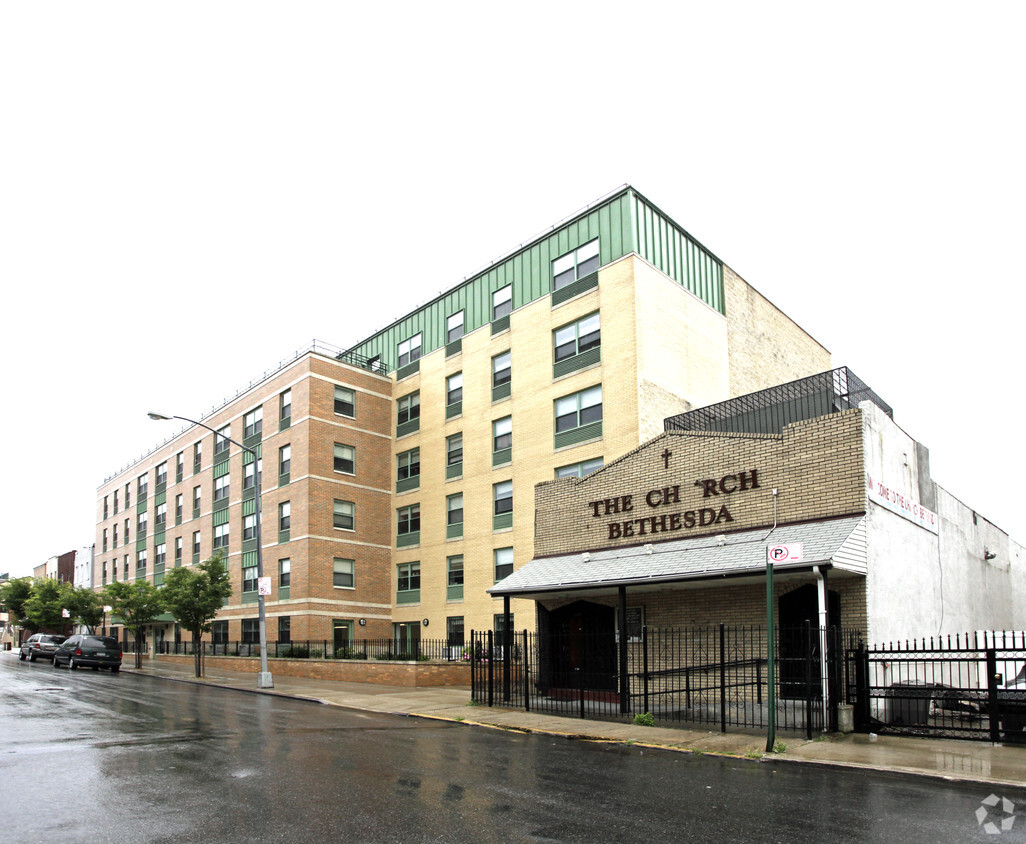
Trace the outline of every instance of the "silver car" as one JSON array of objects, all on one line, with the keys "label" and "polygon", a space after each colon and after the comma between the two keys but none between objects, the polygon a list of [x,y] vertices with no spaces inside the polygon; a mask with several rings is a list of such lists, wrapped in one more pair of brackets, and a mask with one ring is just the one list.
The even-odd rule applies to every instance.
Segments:
[{"label": "silver car", "polygon": [[20,645],[19,660],[23,661],[27,658],[31,663],[41,658],[53,660],[53,655],[58,646],[63,643],[66,637],[60,635],[36,633],[31,636]]}]

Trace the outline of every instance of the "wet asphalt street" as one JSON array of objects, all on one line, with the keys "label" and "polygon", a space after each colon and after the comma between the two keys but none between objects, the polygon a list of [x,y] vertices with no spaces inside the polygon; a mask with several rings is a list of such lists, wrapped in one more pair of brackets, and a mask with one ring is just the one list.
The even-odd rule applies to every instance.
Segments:
[{"label": "wet asphalt street", "polygon": [[[30,665],[4,653],[0,659],[0,820],[4,841],[30,842],[150,842],[337,841],[360,842],[640,841],[865,842],[1026,841],[1026,790],[1000,789],[1000,796],[1013,802],[1012,829],[988,836],[975,814],[992,790],[989,786],[797,764],[772,764],[489,730],[440,721],[365,713],[301,701],[134,675],[52,668],[46,661]],[[1000,802],[986,820],[1007,819]]]}]

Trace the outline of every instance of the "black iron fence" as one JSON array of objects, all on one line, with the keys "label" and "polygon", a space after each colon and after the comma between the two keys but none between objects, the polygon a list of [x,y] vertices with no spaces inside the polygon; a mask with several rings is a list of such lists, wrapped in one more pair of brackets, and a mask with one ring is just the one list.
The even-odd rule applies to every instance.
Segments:
[{"label": "black iron fence", "polygon": [[856,731],[1007,742],[1026,743],[1026,632],[981,632],[872,646],[862,644],[847,652],[845,674],[848,700],[853,706]]},{"label": "black iron fence", "polygon": [[[423,639],[409,643],[390,639],[355,639],[338,642],[330,640],[297,640],[267,642],[267,654],[272,658],[309,659],[336,659],[450,662],[470,660],[470,648],[444,639],[436,640]],[[204,641],[200,645],[203,654],[210,656],[226,656],[259,657],[259,646],[257,642],[238,641],[220,642]],[[156,644],[155,651],[161,654],[195,655],[195,647],[191,641],[170,642],[165,640]],[[123,646],[124,653],[135,653],[137,648],[148,653],[149,645],[145,643],[127,642]]]},{"label": "black iron fence", "polygon": [[[657,630],[643,627],[640,636],[622,644],[615,634],[538,634],[525,631],[508,636],[491,632],[471,632],[472,698],[479,704],[548,712],[584,718],[619,719],[650,716],[655,723],[708,724],[722,730],[767,728],[770,706],[767,638],[765,628],[721,626],[711,628]],[[857,642],[858,633],[807,626],[778,630],[775,657],[776,679],[774,701],[777,729],[807,734],[836,726],[834,705],[843,696],[844,635]]]}]

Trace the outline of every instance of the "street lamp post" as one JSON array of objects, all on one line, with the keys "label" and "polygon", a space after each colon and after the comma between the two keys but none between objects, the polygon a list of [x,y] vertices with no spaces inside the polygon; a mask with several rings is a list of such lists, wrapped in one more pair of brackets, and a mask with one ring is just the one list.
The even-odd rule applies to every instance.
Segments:
[{"label": "street lamp post", "polygon": [[164,421],[176,419],[207,429],[253,456],[255,489],[255,523],[257,562],[258,596],[258,623],[260,658],[260,670],[257,680],[257,687],[263,689],[273,688],[273,678],[268,666],[267,651],[265,597],[259,586],[263,577],[261,511],[261,483],[260,460],[255,450],[219,433],[208,425],[185,417],[154,412],[148,412],[149,419]]}]

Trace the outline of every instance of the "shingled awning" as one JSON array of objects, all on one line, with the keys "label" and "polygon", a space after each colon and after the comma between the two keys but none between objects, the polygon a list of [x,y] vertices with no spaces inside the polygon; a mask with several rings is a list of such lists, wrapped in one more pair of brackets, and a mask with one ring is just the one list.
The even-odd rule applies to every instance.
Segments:
[{"label": "shingled awning", "polygon": [[771,545],[802,543],[803,557],[800,563],[775,564],[774,571],[804,570],[824,564],[864,576],[867,570],[865,517],[860,515],[828,520],[734,533],[722,537],[708,536],[636,546],[536,558],[488,590],[494,596],[539,597],[543,594],[585,590],[590,591],[721,579],[730,577],[761,576],[766,571],[767,547]]}]

